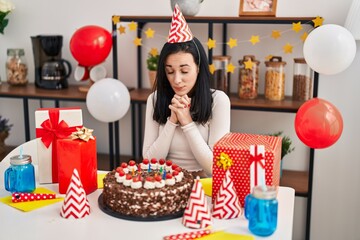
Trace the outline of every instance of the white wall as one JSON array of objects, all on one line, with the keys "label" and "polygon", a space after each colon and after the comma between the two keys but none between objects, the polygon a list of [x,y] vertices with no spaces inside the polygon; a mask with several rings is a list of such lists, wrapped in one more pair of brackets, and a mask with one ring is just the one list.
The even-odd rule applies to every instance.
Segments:
[{"label": "white wall", "polygon": [[[319,97],[326,99],[339,108],[344,120],[344,131],[338,142],[329,148],[316,151],[313,197],[311,235],[313,239],[360,239],[360,208],[357,203],[360,196],[360,164],[358,160],[360,153],[356,140],[359,134],[360,108],[356,105],[360,100],[360,95],[356,93],[360,86],[360,47],[358,42],[356,59],[350,67],[342,73],[332,76],[320,76]],[[0,77],[5,80],[6,48],[24,48],[28,62],[30,81],[33,82],[33,60],[30,36],[41,34],[59,34],[64,35],[63,58],[70,60],[74,68],[76,63],[69,51],[69,41],[73,33],[82,26],[94,24],[111,30],[111,15],[171,15],[170,1],[160,0],[145,1],[111,0],[96,1],[82,0],[45,1],[37,0],[13,0],[16,8],[10,16],[9,26],[5,30],[5,35],[0,35]],[[306,159],[308,153],[303,143],[297,139],[293,125],[295,114],[253,112],[249,111],[232,111],[232,131],[259,133],[268,133],[283,129],[295,142],[296,151],[285,158],[284,167],[288,169],[306,170],[308,166]],[[351,0],[336,1],[332,0],[304,1],[290,0],[278,0],[277,16],[321,16],[325,18],[325,23],[332,23],[343,25]],[[291,95],[292,58],[302,56],[301,44],[296,46],[293,54],[285,55],[279,52],[283,43],[277,43],[264,41],[254,48],[241,42],[239,47],[230,51],[234,66],[243,55],[253,53],[261,62],[264,71],[263,58],[271,51],[282,55],[287,63],[287,79],[286,94]],[[128,33],[119,37],[119,78],[128,86],[136,86],[135,46],[131,43],[136,33]],[[15,126],[6,144],[15,145],[25,142],[22,106],[21,100],[0,98],[0,114],[9,118]],[[234,16],[238,14],[239,0],[205,0],[202,4],[199,16]],[[87,127],[94,128],[99,141],[98,152],[108,151],[107,125],[96,121],[89,114],[84,103],[62,103],[61,106],[80,105],[84,113],[84,123]],[[242,26],[229,26],[229,36],[243,41],[253,34],[262,35],[270,30],[279,28],[288,30],[289,26],[263,27],[265,26]],[[305,213],[306,202],[304,198],[296,198],[296,204],[294,226],[294,239],[304,239]],[[131,154],[131,120],[129,112],[120,123],[121,141],[121,154]],[[206,28],[200,25],[191,25],[192,32],[206,45]],[[156,35],[167,36],[168,24],[152,24],[151,27],[156,30]],[[161,47],[165,40],[159,39],[144,41],[145,47]],[[295,41],[298,36],[290,33],[283,36],[283,41]],[[111,53],[105,63],[110,77],[112,75]],[[236,91],[238,70],[232,76],[232,90]],[[30,112],[41,106],[38,101],[30,101]],[[52,102],[44,101],[43,106],[53,106]],[[33,130],[34,117],[31,115],[30,122]],[[263,91],[263,83],[260,83],[260,92]],[[143,86],[149,86],[145,78]],[[220,46],[214,51],[220,53]],[[75,84],[75,80],[70,80],[70,84]],[[30,136],[34,138],[34,129]]]}]

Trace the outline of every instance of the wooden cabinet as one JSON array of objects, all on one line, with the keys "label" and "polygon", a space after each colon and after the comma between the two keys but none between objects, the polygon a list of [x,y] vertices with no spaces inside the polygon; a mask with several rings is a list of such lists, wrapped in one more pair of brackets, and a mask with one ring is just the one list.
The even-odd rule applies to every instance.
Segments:
[{"label": "wooden cabinet", "polygon": [[[227,55],[226,41],[227,37],[227,24],[288,24],[297,23],[313,25],[313,18],[309,17],[298,17],[294,18],[288,17],[284,18],[272,17],[186,17],[187,23],[196,23],[205,24],[208,29],[208,38],[213,38],[214,24],[222,24],[222,37],[223,43],[222,54]],[[133,127],[133,155],[137,158],[141,156],[142,142],[143,135],[142,130],[142,118],[143,110],[141,106],[146,104],[146,100],[151,91],[150,89],[144,89],[142,86],[143,81],[141,67],[143,63],[141,51],[142,47],[138,45],[137,52],[137,88],[130,92],[132,104],[132,117],[138,120],[132,122],[137,125]],[[281,182],[281,186],[288,186],[294,188],[296,192],[296,196],[307,197],[306,237],[309,240],[310,227],[311,205],[314,149],[310,149],[309,163],[309,167],[308,171],[294,171],[284,170]],[[261,94],[257,99],[251,100],[244,100],[239,98],[237,94],[230,94],[231,106],[232,109],[270,112],[282,112],[295,114],[304,101],[293,101],[291,97],[287,96],[284,101],[270,101],[266,99]],[[138,24],[137,37],[141,38],[142,30],[147,23],[171,23],[171,17],[159,16],[120,16],[121,22],[130,22],[134,21]],[[113,66],[114,78],[119,78],[118,69],[118,58],[122,57],[120,53],[118,55],[117,46],[117,34],[113,35]],[[313,96],[316,97],[318,89],[318,74],[314,73],[314,80]],[[112,23],[113,32],[118,33],[117,28],[117,24]],[[209,63],[211,63],[212,55],[212,50],[208,50]]]}]

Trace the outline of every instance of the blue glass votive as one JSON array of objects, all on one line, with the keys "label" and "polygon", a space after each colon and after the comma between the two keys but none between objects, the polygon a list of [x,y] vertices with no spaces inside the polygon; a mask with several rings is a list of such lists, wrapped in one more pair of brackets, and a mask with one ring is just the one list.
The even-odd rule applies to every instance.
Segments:
[{"label": "blue glass votive", "polygon": [[268,236],[274,233],[277,227],[278,209],[278,202],[276,198],[277,190],[276,186],[267,186],[266,188],[262,186],[257,186],[253,188],[253,193],[248,195],[245,201],[245,216],[249,222],[248,229],[254,234],[260,236]]},{"label": "blue glass votive", "polygon": [[23,155],[21,156],[14,156],[10,158],[10,162],[11,166],[6,170],[4,174],[5,182],[5,189],[10,192],[34,192],[36,184],[35,183],[35,174],[34,167],[32,164],[31,156],[27,155]]}]

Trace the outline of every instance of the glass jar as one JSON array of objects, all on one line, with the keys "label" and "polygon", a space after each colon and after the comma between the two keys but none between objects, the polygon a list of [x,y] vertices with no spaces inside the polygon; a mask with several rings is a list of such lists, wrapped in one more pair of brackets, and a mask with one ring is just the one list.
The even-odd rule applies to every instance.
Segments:
[{"label": "glass jar", "polygon": [[306,101],[312,98],[312,81],[313,71],[307,64],[304,58],[296,58],[294,59],[293,80],[293,99],[295,100]]},{"label": "glass jar", "polygon": [[239,72],[239,79],[238,94],[241,99],[253,99],[257,98],[258,94],[259,69],[259,66],[260,62],[256,60],[254,56],[252,55],[244,55],[243,60],[239,60],[240,69]]},{"label": "glass jar", "polygon": [[227,67],[231,59],[231,56],[223,56],[217,55],[219,56],[213,56],[212,60],[215,67],[214,75],[212,81],[210,81],[210,86],[211,88],[221,90],[228,94],[230,93],[230,72],[227,72]]},{"label": "glass jar", "polygon": [[283,100],[285,96],[285,76],[284,67],[286,64],[286,62],[283,62],[281,57],[277,56],[273,56],[270,60],[265,62],[266,67],[265,84],[265,98],[271,100]]},{"label": "glass jar", "polygon": [[10,192],[33,192],[35,189],[35,174],[34,167],[32,164],[31,156],[27,155],[17,155],[10,158],[10,162],[11,166],[5,171],[4,177],[5,189]]},{"label": "glass jar", "polygon": [[251,232],[256,235],[261,236],[268,236],[274,233],[277,227],[278,209],[278,202],[276,198],[277,192],[277,187],[273,186],[255,186],[251,194],[247,195],[245,205],[245,216],[248,220],[248,227]]},{"label": "glass jar", "polygon": [[27,79],[28,71],[27,63],[26,61],[24,49],[8,49],[7,52],[6,72],[7,74],[7,82],[11,85],[24,85],[28,83],[28,77]]}]

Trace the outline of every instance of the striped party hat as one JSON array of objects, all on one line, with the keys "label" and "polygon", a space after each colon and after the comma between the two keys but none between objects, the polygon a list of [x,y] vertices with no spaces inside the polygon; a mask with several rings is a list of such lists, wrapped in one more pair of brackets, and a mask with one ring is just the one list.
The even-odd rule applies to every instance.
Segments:
[{"label": "striped party hat", "polygon": [[171,25],[169,33],[168,42],[169,43],[177,43],[190,41],[193,39],[193,35],[177,3],[174,8]]}]

